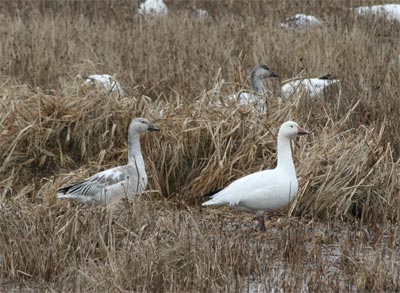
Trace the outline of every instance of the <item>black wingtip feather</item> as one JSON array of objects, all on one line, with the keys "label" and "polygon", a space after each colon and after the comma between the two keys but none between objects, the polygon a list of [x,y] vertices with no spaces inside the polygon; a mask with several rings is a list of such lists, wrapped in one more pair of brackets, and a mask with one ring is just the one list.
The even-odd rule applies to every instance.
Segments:
[{"label": "black wingtip feather", "polygon": [[223,189],[219,189],[214,191],[213,191],[209,193],[202,195],[202,198],[205,200],[211,199],[213,195],[214,195],[222,190]]},{"label": "black wingtip feather", "polygon": [[68,187],[64,187],[58,190],[57,193],[66,194],[70,188],[72,186],[66,186]]},{"label": "black wingtip feather", "polygon": [[66,194],[72,189],[78,185],[82,184],[84,182],[80,182],[73,184],[62,188],[58,190],[58,193]]},{"label": "black wingtip feather", "polygon": [[330,74],[328,74],[318,77],[318,79],[325,80],[335,79],[336,77]]}]

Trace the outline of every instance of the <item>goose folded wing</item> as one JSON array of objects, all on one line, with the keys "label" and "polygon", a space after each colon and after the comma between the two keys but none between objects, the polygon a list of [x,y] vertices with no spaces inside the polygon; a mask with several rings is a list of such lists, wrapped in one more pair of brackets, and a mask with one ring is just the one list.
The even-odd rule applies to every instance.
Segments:
[{"label": "goose folded wing", "polygon": [[279,185],[275,183],[272,176],[267,175],[271,170],[265,170],[245,176],[233,182],[228,186],[212,197],[209,204],[219,204],[233,206],[240,204],[240,202],[246,201],[250,198],[256,199],[266,193],[272,193]]},{"label": "goose folded wing", "polygon": [[89,196],[94,196],[103,189],[123,181],[128,177],[126,173],[126,169],[124,165],[124,167],[118,167],[100,172],[94,175],[86,180],[82,182],[65,187],[59,190],[59,193],[66,195],[72,195]]}]

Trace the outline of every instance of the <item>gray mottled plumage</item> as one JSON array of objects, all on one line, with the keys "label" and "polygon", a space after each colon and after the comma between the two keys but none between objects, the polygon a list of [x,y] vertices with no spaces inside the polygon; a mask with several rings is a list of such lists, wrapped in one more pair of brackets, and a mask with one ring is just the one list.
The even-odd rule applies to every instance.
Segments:
[{"label": "gray mottled plumage", "polygon": [[90,177],[85,181],[61,188],[57,194],[57,198],[70,198],[75,199],[84,203],[107,203],[111,200],[125,196],[132,197],[145,190],[147,183],[147,175],[145,171],[144,161],[141,153],[140,142],[140,133],[151,131],[158,131],[159,129],[152,125],[147,119],[141,118],[136,118],[130,124],[128,134],[128,164],[124,166],[120,166],[100,172]]},{"label": "gray mottled plumage", "polygon": [[[258,64],[251,70],[250,74],[251,84],[253,92],[240,92],[236,94],[227,97],[226,100],[229,105],[229,102],[239,102],[240,105],[252,105],[256,107],[260,112],[265,111],[265,100],[266,90],[263,83],[264,79],[272,77],[278,77],[278,75],[267,67],[266,65],[262,64]],[[219,106],[222,104],[218,103],[216,104]]]}]

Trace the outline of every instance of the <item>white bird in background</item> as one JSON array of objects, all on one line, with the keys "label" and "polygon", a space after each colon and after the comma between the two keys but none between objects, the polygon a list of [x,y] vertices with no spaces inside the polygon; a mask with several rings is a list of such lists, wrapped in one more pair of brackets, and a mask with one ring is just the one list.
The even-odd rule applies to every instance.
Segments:
[{"label": "white bird in background", "polygon": [[289,204],[294,199],[297,194],[298,188],[298,182],[292,155],[290,140],[297,136],[309,134],[309,132],[302,128],[295,122],[291,121],[287,121],[281,125],[278,135],[278,143],[277,154],[278,160],[276,169],[260,171],[246,176],[236,180],[222,190],[203,196],[211,199],[201,204],[204,206],[214,205],[218,206],[222,205],[226,205],[240,211],[255,213],[258,217],[260,231],[265,232],[264,213],[274,211]]},{"label": "white bird in background", "polygon": [[119,95],[120,96],[124,95],[124,92],[121,87],[118,81],[114,79],[111,75],[107,74],[96,74],[86,77],[85,81],[85,84],[91,84],[100,86],[106,93],[111,92]]},{"label": "white bird in background", "polygon": [[363,6],[361,7],[353,8],[353,11],[360,15],[372,15],[381,17],[385,17],[390,20],[400,21],[400,4],[385,4],[381,5]]},{"label": "white bird in background", "polygon": [[146,14],[163,15],[167,15],[168,13],[168,9],[163,0],[146,0],[146,1],[140,4],[138,11],[141,14]]},{"label": "white bird in background", "polygon": [[297,14],[295,15],[290,17],[284,20],[280,25],[282,28],[291,29],[298,29],[305,30],[314,28],[319,27],[321,26],[321,22],[317,17],[310,15],[301,14]]},{"label": "white bird in background", "polygon": [[212,17],[210,15],[207,10],[203,9],[201,9],[197,8],[197,9],[192,10],[192,15],[200,19],[212,21]]},{"label": "white bird in background", "polygon": [[123,197],[134,197],[135,195],[144,191],[147,185],[147,176],[143,157],[141,152],[140,139],[140,134],[149,131],[159,131],[159,129],[153,125],[145,118],[136,118],[131,121],[128,131],[128,165],[120,166],[100,172],[92,176],[85,181],[62,188],[57,193],[57,198],[69,198],[77,200],[83,203],[89,203],[94,204],[107,203],[113,200]]},{"label": "white bird in background", "polygon": [[336,79],[331,79],[329,75],[324,76],[317,78],[309,78],[291,81],[284,84],[281,88],[282,95],[284,98],[288,98],[294,95],[298,95],[304,92],[308,97],[313,98],[320,95],[323,95],[325,90],[332,85],[340,81]]},{"label": "white bird in background", "polygon": [[[236,102],[239,102],[240,105],[254,105],[257,109],[261,111],[265,111],[265,96],[267,92],[265,88],[263,83],[263,79],[273,77],[278,77],[278,75],[267,67],[267,66],[263,64],[259,64],[254,67],[251,71],[250,75],[251,83],[252,88],[254,92],[240,92],[236,94],[229,96],[225,98],[225,105]],[[218,100],[217,106],[221,107],[221,104]]]}]

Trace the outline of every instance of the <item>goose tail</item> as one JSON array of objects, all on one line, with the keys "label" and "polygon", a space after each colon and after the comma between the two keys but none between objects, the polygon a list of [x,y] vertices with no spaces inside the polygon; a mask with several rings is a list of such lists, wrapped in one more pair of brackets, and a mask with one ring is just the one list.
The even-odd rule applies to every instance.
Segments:
[{"label": "goose tail", "polygon": [[222,190],[223,189],[220,189],[213,191],[206,194],[202,195],[203,200],[207,200],[211,199],[214,195]]},{"label": "goose tail", "polygon": [[215,195],[219,193],[222,189],[219,189],[212,192],[202,195],[202,198],[207,201],[202,203],[202,206],[214,205],[218,205],[217,201],[216,203],[215,200]]},{"label": "goose tail", "polygon": [[57,193],[57,198],[60,199],[66,198],[70,198],[70,196],[62,193]]},{"label": "goose tail", "polygon": [[70,185],[62,188],[57,191],[57,198],[75,198],[74,194],[72,194],[70,193],[71,189],[72,188],[80,184],[81,183],[77,183],[77,184]]},{"label": "goose tail", "polygon": [[61,199],[62,198],[71,198],[71,195],[66,193],[66,192],[59,191],[58,193],[57,191],[57,198]]}]

